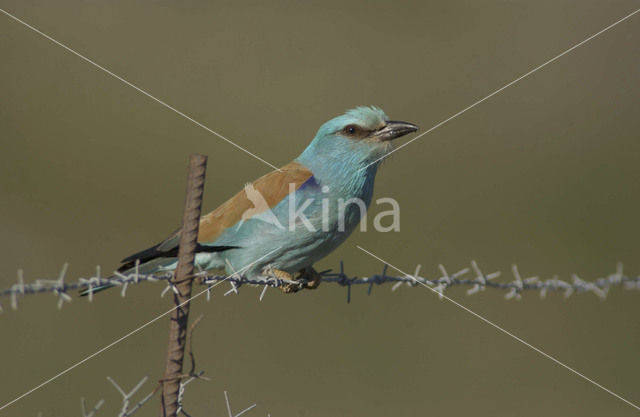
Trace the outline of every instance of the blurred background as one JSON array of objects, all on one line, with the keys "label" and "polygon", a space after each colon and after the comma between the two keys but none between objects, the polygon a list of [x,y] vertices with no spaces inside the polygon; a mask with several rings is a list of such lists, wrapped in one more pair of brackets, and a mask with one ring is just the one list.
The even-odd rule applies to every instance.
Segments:
[{"label": "blurred background", "polygon": [[[381,106],[392,119],[407,120],[427,129],[637,9],[636,1],[549,1],[309,2],[29,1],[0,0],[1,7],[277,166],[287,163],[304,149],[321,123],[359,104]],[[381,264],[354,247],[360,245],[408,272],[420,263],[426,276],[436,276],[440,262],[453,272],[476,260],[486,272],[502,270],[504,279],[515,262],[524,276],[596,278],[613,272],[619,260],[630,275],[640,275],[640,154],[638,100],[640,93],[640,15],[636,15],[394,154],[378,174],[375,198],[394,197],[401,205],[400,233],[355,232],[343,246],[317,265],[318,269],[337,268],[343,259],[348,274],[363,276],[381,271]],[[224,285],[207,304],[202,297],[193,302],[192,315],[205,314],[193,341],[198,365],[213,381],[191,383],[184,400],[193,416],[226,415],[223,390],[229,390],[235,413],[255,402],[259,406],[248,415],[292,416],[539,415],[632,416],[638,411],[422,288],[375,287],[368,298],[364,287],[354,288],[350,305],[344,288],[325,284],[318,289],[287,296],[271,289],[259,303],[259,289],[243,288],[239,295],[223,297]],[[89,276],[97,265],[111,272],[121,258],[162,239],[180,224],[188,155],[196,151],[210,156],[204,208],[209,211],[270,168],[11,19],[0,14],[0,289],[14,284],[17,268],[24,268],[26,280],[57,276],[63,262],[70,262],[69,277]],[[447,295],[635,403],[639,404],[640,293],[615,288],[604,303],[591,294],[573,296],[525,294],[521,302],[506,301],[498,290],[467,297],[463,289],[448,290]],[[115,290],[101,294],[91,304],[76,298],[59,312],[50,294],[20,300],[20,309],[0,315],[1,403],[5,403],[171,307],[169,298],[160,299],[161,286],[146,285],[131,289],[123,300]],[[80,397],[107,402],[98,415],[115,415],[121,399],[104,377],[111,376],[127,390],[147,374],[153,382],[162,376],[168,321],[161,320],[1,412],[5,416],[81,416]],[[136,415],[158,415],[158,397]],[[140,395],[154,388],[148,381]]]}]

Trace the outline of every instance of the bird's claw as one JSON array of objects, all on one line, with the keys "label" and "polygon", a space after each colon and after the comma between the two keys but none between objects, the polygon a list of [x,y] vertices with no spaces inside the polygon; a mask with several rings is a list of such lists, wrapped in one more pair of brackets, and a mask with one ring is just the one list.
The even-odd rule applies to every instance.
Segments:
[{"label": "bird's claw", "polygon": [[272,269],[270,272],[277,278],[289,281],[298,281],[296,282],[289,282],[278,288],[284,293],[294,293],[304,288],[309,289],[315,289],[320,285],[321,277],[317,271],[311,267],[309,267],[298,272],[297,278],[290,273],[286,271],[276,269]]},{"label": "bird's claw", "polygon": [[321,276],[314,268],[310,267],[305,270],[301,271],[301,276],[305,278],[307,282],[306,283],[306,289],[316,289],[320,284],[321,280]]}]

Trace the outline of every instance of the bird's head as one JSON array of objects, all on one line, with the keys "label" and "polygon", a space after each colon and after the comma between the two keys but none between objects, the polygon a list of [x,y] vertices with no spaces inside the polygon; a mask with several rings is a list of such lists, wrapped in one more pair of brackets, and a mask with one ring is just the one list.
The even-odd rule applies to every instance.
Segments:
[{"label": "bird's head", "polygon": [[393,140],[418,130],[417,126],[411,123],[390,120],[382,110],[376,107],[361,106],[350,110],[343,114],[328,121],[321,126],[312,142],[299,158],[304,163],[313,168],[314,165],[325,164],[342,165],[343,168],[352,168],[361,169],[372,163],[378,164],[378,160],[390,152],[393,148]]}]

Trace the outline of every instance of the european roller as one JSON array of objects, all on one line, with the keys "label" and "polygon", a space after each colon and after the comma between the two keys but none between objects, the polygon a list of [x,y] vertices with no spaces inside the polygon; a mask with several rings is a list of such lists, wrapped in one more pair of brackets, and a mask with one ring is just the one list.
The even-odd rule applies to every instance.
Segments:
[{"label": "european roller", "polygon": [[[217,208],[200,219],[197,251],[194,263],[204,270],[224,269],[228,275],[240,271],[247,277],[254,277],[268,273],[291,280],[304,278],[308,288],[315,288],[320,282],[319,274],[313,269],[313,264],[329,254],[345,241],[362,219],[362,208],[366,209],[371,203],[375,177],[383,157],[393,149],[393,140],[416,131],[418,127],[411,123],[390,120],[380,108],[363,106],[355,108],[323,124],[307,148],[293,161],[257,179]],[[177,251],[181,234],[179,230],[160,243],[126,258],[118,271],[130,273],[137,262],[141,274],[175,269],[177,265]],[[284,292],[294,291],[300,286],[288,286]]]}]

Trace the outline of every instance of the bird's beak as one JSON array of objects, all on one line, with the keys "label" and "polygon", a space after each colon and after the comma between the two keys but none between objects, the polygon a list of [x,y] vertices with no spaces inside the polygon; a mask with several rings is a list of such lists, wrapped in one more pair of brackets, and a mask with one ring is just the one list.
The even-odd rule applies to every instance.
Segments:
[{"label": "bird's beak", "polygon": [[395,139],[416,131],[420,128],[417,126],[411,123],[399,121],[387,121],[384,127],[373,134],[381,141],[387,141]]}]

